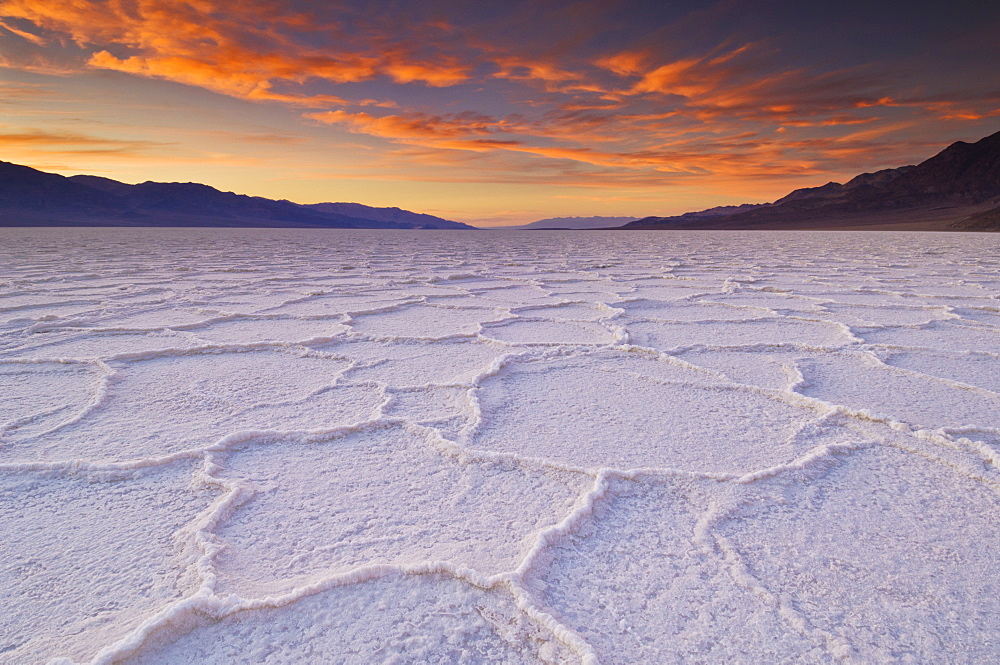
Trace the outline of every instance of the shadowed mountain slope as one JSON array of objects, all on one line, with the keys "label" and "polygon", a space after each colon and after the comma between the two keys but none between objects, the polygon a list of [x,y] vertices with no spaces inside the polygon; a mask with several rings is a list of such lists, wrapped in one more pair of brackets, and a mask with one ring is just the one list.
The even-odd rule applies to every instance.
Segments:
[{"label": "shadowed mountain slope", "polygon": [[624,225],[625,229],[783,229],[893,228],[921,230],[1000,230],[1000,226],[987,215],[970,222],[970,218],[997,207],[1000,202],[1000,131],[975,143],[957,142],[920,164],[862,174],[843,184],[832,182],[819,187],[799,189],[772,203],[709,218],[693,219],[690,214],[673,217],[650,217]]},{"label": "shadowed mountain slope", "polygon": [[395,218],[388,217],[381,209],[351,203],[342,211],[336,207],[346,204],[301,205],[285,200],[274,200],[225,192],[198,183],[170,183],[148,182],[132,185],[101,177],[84,175],[65,177],[6,162],[0,162],[0,226],[139,226],[348,228],[405,229],[470,229],[474,227],[430,216],[394,209],[398,213]]},{"label": "shadowed mountain slope", "polygon": [[504,227],[506,229],[529,230],[557,230],[606,228],[612,226],[619,226],[638,219],[634,216],[626,217],[593,216],[591,217],[558,217],[544,219],[518,226]]},{"label": "shadowed mountain slope", "polygon": [[389,223],[411,224],[415,228],[438,229],[469,229],[468,225],[427,214],[413,212],[394,207],[371,207],[356,203],[320,203],[303,206],[311,209],[325,213],[337,214]]}]

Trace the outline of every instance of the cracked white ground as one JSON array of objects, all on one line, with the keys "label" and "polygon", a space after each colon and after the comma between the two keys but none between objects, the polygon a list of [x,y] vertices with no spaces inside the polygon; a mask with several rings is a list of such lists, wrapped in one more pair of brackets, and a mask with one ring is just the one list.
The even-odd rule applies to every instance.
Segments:
[{"label": "cracked white ground", "polygon": [[1000,653],[1000,234],[543,232],[498,233],[229,230],[9,229],[0,232],[0,663],[570,662],[663,663],[996,662]]}]

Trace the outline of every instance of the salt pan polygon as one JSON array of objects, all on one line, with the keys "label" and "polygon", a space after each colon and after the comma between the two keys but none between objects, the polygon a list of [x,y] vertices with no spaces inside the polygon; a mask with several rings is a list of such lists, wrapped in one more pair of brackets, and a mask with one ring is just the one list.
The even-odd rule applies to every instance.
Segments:
[{"label": "salt pan polygon", "polygon": [[46,433],[28,438],[17,448],[16,460],[120,460],[161,456],[185,450],[208,447],[232,432],[268,429],[307,429],[347,425],[370,418],[384,398],[375,386],[337,386],[338,377],[349,365],[347,361],[275,350],[255,349],[224,352],[210,348],[202,351],[153,354],[128,361],[116,361],[84,414],[54,426]]},{"label": "salt pan polygon", "polygon": [[288,592],[299,586],[317,583],[326,576],[373,564],[413,565],[442,561],[490,575],[515,568],[540,530],[561,521],[590,482],[589,477],[550,469],[525,467],[511,462],[455,458],[436,448],[424,436],[398,428],[365,429],[321,443],[276,443],[246,447],[232,453],[222,461],[224,478],[245,483],[252,497],[223,523],[217,533],[227,546],[218,561],[222,589],[251,597]]},{"label": "salt pan polygon", "polygon": [[504,319],[508,314],[499,310],[477,307],[434,306],[423,304],[414,304],[382,311],[353,314],[349,323],[351,331],[374,338],[415,338],[442,339],[459,335],[470,335],[479,331],[484,322]]},{"label": "salt pan polygon", "polygon": [[475,448],[542,458],[570,466],[624,468],[661,467],[696,471],[745,472],[795,458],[801,451],[794,440],[797,431],[823,414],[817,409],[785,401],[779,394],[721,381],[715,375],[668,363],[646,353],[616,353],[580,354],[576,356],[512,363],[482,382],[478,398],[481,422],[467,443]]},{"label": "salt pan polygon", "polygon": [[1000,394],[1000,355],[996,354],[965,352],[950,352],[946,350],[926,351],[876,350],[887,364],[955,382],[986,389]]},{"label": "salt pan polygon", "polygon": [[1000,645],[995,621],[1000,614],[1000,557],[990,543],[1000,538],[996,516],[999,505],[996,490],[912,456],[891,449],[869,448],[847,457],[822,478],[796,483],[795,474],[762,482],[722,526],[720,532],[754,584],[768,590],[802,628],[825,637],[840,656],[863,662],[990,661]]},{"label": "salt pan polygon", "polygon": [[881,414],[892,419],[931,430],[936,426],[976,426],[1000,428],[1000,394],[955,383],[951,381],[887,366],[870,354],[841,353],[806,359],[799,362],[798,367],[804,379],[802,393],[832,403]]},{"label": "salt pan polygon", "polygon": [[744,659],[749,662],[817,663],[836,662],[823,648],[789,628],[776,609],[730,577],[724,558],[715,556],[710,544],[699,542],[699,522],[711,507],[713,491],[722,493],[718,482],[668,477],[647,479],[613,482],[606,500],[597,507],[592,517],[547,554],[546,561],[526,582],[559,619],[573,627],[593,646],[601,663],[680,662],[728,662]]},{"label": "salt pan polygon", "polygon": [[192,481],[192,463],[167,467],[114,472],[69,472],[57,469],[16,472],[0,470],[0,519],[5,535],[0,541],[0,593],[5,609],[0,619],[0,659],[4,662],[43,662],[59,654],[85,663],[105,647],[126,635],[165,606],[197,591],[199,582],[193,571],[198,551],[186,528],[209,507],[218,492]]},{"label": "salt pan polygon", "polygon": [[813,347],[836,347],[845,345],[855,341],[851,331],[841,324],[813,320],[781,318],[733,322],[710,321],[700,322],[637,321],[627,327],[633,343],[665,351],[700,345],[708,347],[734,347],[764,345],[778,346],[794,344]]},{"label": "salt pan polygon", "polygon": [[483,326],[482,335],[486,338],[514,344],[540,344],[573,345],[578,344],[605,345],[614,341],[615,337],[612,331],[600,324],[588,321],[542,320],[521,318]]},{"label": "salt pan polygon", "polygon": [[585,233],[41,228],[0,230],[0,601],[0,663],[450,662],[597,663],[991,662],[998,651],[997,526],[1000,522],[1000,238],[985,234],[589,232]]},{"label": "salt pan polygon", "polygon": [[237,660],[268,663],[339,662],[360,665],[375,662],[449,663],[492,662],[530,665],[536,663],[572,663],[579,660],[552,635],[521,613],[507,593],[483,591],[460,581],[437,575],[412,575],[398,574],[331,588],[295,601],[239,611],[217,622],[209,616],[193,616],[186,623],[187,633],[166,629],[153,637],[148,646],[125,660],[136,665],[165,663],[189,665]]}]

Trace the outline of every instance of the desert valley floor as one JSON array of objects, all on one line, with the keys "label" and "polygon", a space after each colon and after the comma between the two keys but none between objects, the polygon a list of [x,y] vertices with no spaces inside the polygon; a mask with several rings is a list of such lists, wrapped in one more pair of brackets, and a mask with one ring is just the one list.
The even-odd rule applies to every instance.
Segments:
[{"label": "desert valley floor", "polygon": [[1000,657],[1000,235],[977,234],[661,232],[399,232],[201,229],[2,229],[0,233],[0,616],[0,663],[460,663],[986,663]]}]

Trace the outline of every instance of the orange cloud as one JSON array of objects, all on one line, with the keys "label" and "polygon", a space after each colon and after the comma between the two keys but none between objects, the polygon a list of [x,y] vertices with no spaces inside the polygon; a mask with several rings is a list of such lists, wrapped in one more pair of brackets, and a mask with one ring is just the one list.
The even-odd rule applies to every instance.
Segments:
[{"label": "orange cloud", "polygon": [[638,74],[646,69],[646,63],[650,57],[647,52],[639,52],[625,51],[612,56],[609,56],[596,60],[594,64],[599,67],[610,71],[621,76],[629,76]]},{"label": "orange cloud", "polygon": [[468,65],[461,65],[453,62],[432,64],[409,61],[404,56],[400,56],[398,60],[384,63],[382,70],[398,83],[422,82],[434,87],[446,87],[466,82],[470,79],[469,69]]},{"label": "orange cloud", "polygon": [[11,22],[3,20],[3,18],[0,18],[0,28],[9,32],[38,46],[44,46],[47,42],[44,38],[40,36],[14,26]]},{"label": "orange cloud", "polygon": [[440,116],[421,114],[393,115],[378,117],[363,112],[353,113],[338,110],[329,112],[307,113],[306,117],[328,124],[338,124],[345,125],[353,131],[383,138],[405,140],[449,139],[459,137],[488,134],[499,129],[502,123],[488,116],[469,113]]},{"label": "orange cloud", "polygon": [[[107,51],[98,51],[89,58],[88,63],[91,67],[171,80],[250,100],[280,102],[311,107],[344,105],[347,101],[332,95],[311,95],[278,93],[273,90],[274,69],[268,67],[270,63],[265,59],[242,69],[234,69],[230,63],[200,61],[186,56],[147,57],[137,56],[118,58]],[[348,73],[340,70],[339,75],[346,80],[350,80],[356,70],[350,69]]]},{"label": "orange cloud", "polygon": [[[384,140],[363,142],[375,154],[414,150],[413,161],[461,170],[468,161],[488,168],[558,173],[579,183],[591,178],[661,184],[672,178],[758,178],[823,173],[879,150],[897,120],[921,118],[967,122],[1000,115],[1000,99],[910,98],[863,68],[823,72],[792,65],[759,43],[730,39],[699,51],[690,44],[659,44],[650,38],[599,58],[579,35],[539,29],[530,48],[508,27],[466,25],[471,10],[457,24],[442,20],[427,3],[400,3],[391,17],[365,14],[353,3],[310,3],[313,13],[294,10],[293,0],[0,0],[0,38],[19,47],[0,54],[0,66],[64,75],[86,67],[187,84],[244,100],[274,102],[299,109],[305,118]],[[98,150],[123,148],[118,145],[70,141],[70,134],[44,136],[11,132],[0,144],[51,146],[61,135],[65,146]],[[856,125],[872,130],[868,134],[852,132]]]},{"label": "orange cloud", "polygon": [[[335,96],[275,91],[279,85],[301,85],[313,79],[335,83],[358,82],[385,76],[398,83],[421,83],[436,87],[449,86],[469,80],[468,67],[452,56],[420,56],[406,48],[382,49],[377,34],[359,48],[340,49],[316,46],[298,35],[302,30],[326,32],[334,43],[341,34],[338,24],[319,25],[304,16],[268,4],[240,3],[238,11],[220,0],[201,0],[195,3],[179,3],[168,0],[139,0],[127,6],[120,3],[87,3],[70,0],[52,0],[41,4],[32,0],[5,0],[2,6],[4,16],[16,18],[63,37],[91,54],[85,63],[92,68],[112,70],[180,82],[247,99],[277,101],[318,107],[343,104],[343,100]],[[10,25],[9,19],[2,27],[40,45],[43,38]]]},{"label": "orange cloud", "polygon": [[896,101],[889,97],[882,97],[876,100],[864,99],[855,102],[855,107],[860,108],[868,108],[882,106],[896,106],[900,105]]},{"label": "orange cloud", "polygon": [[644,74],[641,80],[631,88],[631,93],[657,93],[687,97],[694,97],[708,92],[718,85],[722,76],[717,73],[711,74],[706,69],[699,67],[703,62],[696,59],[687,59],[678,61],[661,66]]},{"label": "orange cloud", "polygon": [[[571,162],[602,168],[644,171],[661,174],[685,175],[710,174],[722,175],[780,173],[784,175],[815,171],[813,165],[806,161],[793,162],[786,160],[782,163],[780,150],[768,143],[755,141],[756,135],[749,133],[733,136],[725,140],[676,141],[662,146],[633,150],[611,150],[575,145],[540,145],[529,142],[531,136],[525,135],[521,126],[509,119],[498,120],[491,117],[472,114],[437,116],[421,114],[400,114],[377,117],[367,113],[352,113],[339,111],[306,114],[312,119],[329,124],[344,125],[351,131],[423,148],[481,153],[517,153],[551,160]],[[506,139],[499,136],[509,131],[521,139]]]},{"label": "orange cloud", "polygon": [[[884,97],[874,101],[864,100],[857,103],[858,108],[868,108],[877,106],[903,108],[919,108],[932,113],[938,120],[961,120],[974,121],[1000,116],[1000,108],[992,107],[1000,99],[1000,95],[994,93],[965,99],[929,98],[895,99],[888,97]],[[973,108],[976,103],[986,108]]]},{"label": "orange cloud", "polygon": [[50,94],[49,90],[38,84],[31,84],[21,83],[15,84],[0,82],[0,96],[2,99],[1,103],[9,101],[12,99],[23,98],[28,99]]},{"label": "orange cloud", "polygon": [[858,117],[841,115],[834,117],[824,118],[816,120],[786,120],[782,122],[782,127],[834,127],[864,124],[868,124],[876,121],[877,119],[873,117]]},{"label": "orange cloud", "polygon": [[522,81],[541,81],[550,83],[577,80],[581,80],[581,75],[573,73],[558,67],[553,63],[512,56],[503,56],[495,59],[495,64],[501,69],[493,74],[493,78]]},{"label": "orange cloud", "polygon": [[571,71],[550,60],[534,59],[506,54],[491,56],[492,63],[500,69],[491,75],[491,78],[533,84],[548,92],[572,95],[578,93],[595,93],[606,96],[610,91],[583,71]]},{"label": "orange cloud", "polygon": [[651,97],[672,105],[680,117],[697,120],[710,127],[721,121],[728,123],[738,121],[767,122],[796,127],[849,125],[872,122],[873,115],[854,115],[865,109],[896,104],[890,97],[869,92],[881,83],[848,71],[818,74],[799,68],[787,68],[771,62],[763,44],[748,43],[734,48],[717,49],[699,57],[690,57],[657,64],[648,52],[627,51],[598,60],[597,65],[619,76],[639,79],[615,94],[618,99]]},{"label": "orange cloud", "polygon": [[94,136],[70,132],[53,132],[34,129],[28,129],[17,131],[0,131],[0,148],[22,152],[27,151],[35,161],[39,156],[66,155],[108,155],[137,157],[148,154],[151,149],[160,148],[170,144],[143,140],[126,140]]},{"label": "orange cloud", "polygon": [[972,108],[965,102],[947,100],[943,101],[914,102],[931,112],[940,120],[962,120],[975,121],[1000,116],[1000,108],[987,108],[980,110]]}]

